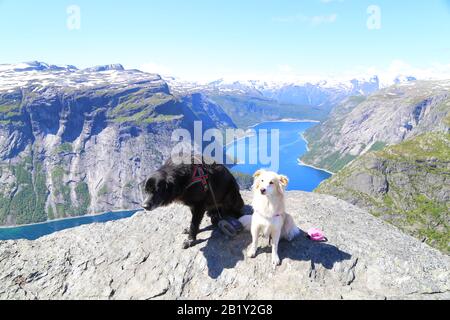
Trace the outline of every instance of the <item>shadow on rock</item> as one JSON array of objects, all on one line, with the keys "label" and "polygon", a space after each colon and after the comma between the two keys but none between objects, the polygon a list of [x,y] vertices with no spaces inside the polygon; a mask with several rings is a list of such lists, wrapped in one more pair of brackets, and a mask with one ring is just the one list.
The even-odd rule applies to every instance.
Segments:
[{"label": "shadow on rock", "polygon": [[[246,259],[246,251],[252,240],[249,232],[243,231],[233,239],[228,239],[219,229],[214,229],[205,247],[201,249],[207,261],[208,274],[211,278],[216,279],[221,275],[224,269],[231,269],[235,267],[239,261]],[[326,243],[314,242],[308,239],[305,232],[301,230],[301,234],[292,242],[280,241],[279,248],[279,255],[282,260],[289,259],[296,261],[310,261],[312,266],[320,265],[329,270],[333,268],[334,264],[346,260],[350,260],[352,256],[348,253],[342,251],[330,244]],[[267,239],[260,239],[257,255],[267,254],[271,254],[271,248],[268,244]],[[245,214],[251,214],[252,210],[250,206],[246,206],[244,209]]]},{"label": "shadow on rock", "polygon": [[279,245],[279,255],[282,260],[287,258],[296,261],[310,261],[313,266],[319,264],[330,271],[336,263],[352,259],[351,254],[347,253],[328,243],[318,242],[314,242],[307,238],[307,234],[300,229],[301,233],[293,242],[281,241]]},{"label": "shadow on rock", "polygon": [[[215,227],[205,247],[201,249],[207,262],[208,274],[211,278],[216,279],[221,275],[224,269],[231,269],[235,267],[238,262],[245,259],[245,254],[246,248],[251,244],[251,235],[247,232],[243,231],[231,240]],[[246,205],[243,209],[244,215],[252,214],[253,211],[251,206]]]},{"label": "shadow on rock", "polygon": [[210,238],[208,239],[205,247],[201,249],[207,262],[208,274],[211,278],[216,279],[221,275],[224,269],[231,269],[235,267],[238,262],[245,259],[245,251],[251,242],[251,236],[248,232],[243,232],[232,239],[230,239],[224,235],[221,231],[216,228],[212,233]]}]

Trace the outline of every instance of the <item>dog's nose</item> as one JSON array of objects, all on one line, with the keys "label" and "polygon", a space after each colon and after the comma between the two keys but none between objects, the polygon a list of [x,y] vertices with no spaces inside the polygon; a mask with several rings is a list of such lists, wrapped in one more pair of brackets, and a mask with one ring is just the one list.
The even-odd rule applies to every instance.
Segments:
[{"label": "dog's nose", "polygon": [[264,188],[260,190],[262,195],[264,195],[266,192],[266,188],[265,190]]}]

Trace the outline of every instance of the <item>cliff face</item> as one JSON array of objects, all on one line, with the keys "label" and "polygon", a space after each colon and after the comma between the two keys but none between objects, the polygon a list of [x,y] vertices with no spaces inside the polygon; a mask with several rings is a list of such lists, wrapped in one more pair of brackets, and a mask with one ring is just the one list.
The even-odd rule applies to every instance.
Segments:
[{"label": "cliff face", "polygon": [[369,153],[357,159],[328,180],[323,182],[316,191],[320,193],[330,194],[366,209],[375,215],[397,226],[406,232],[450,254],[450,133],[428,133],[394,146],[388,147],[381,151]]},{"label": "cliff face", "polygon": [[[192,132],[194,120],[203,120],[204,129],[234,127],[234,123],[230,120],[219,106],[209,102],[202,96],[174,97],[165,82],[158,76],[131,70],[124,70],[120,65],[102,66],[79,71],[74,67],[58,68],[34,62],[26,68],[2,68],[0,75],[0,224],[25,224],[53,219],[119,209],[138,208],[141,200],[139,184],[169,155],[172,146],[171,135],[174,129],[185,128]],[[194,99],[196,103],[187,103]]]},{"label": "cliff face", "polygon": [[[262,240],[256,259],[246,258],[245,252],[251,241],[251,235],[245,232],[230,241],[219,232],[208,229],[209,221],[205,220],[199,237],[203,242],[188,250],[180,249],[184,238],[182,231],[189,223],[190,214],[187,208],[178,206],[162,208],[150,213],[139,213],[129,219],[101,224],[88,225],[54,234],[34,241],[14,241],[0,242],[0,299],[224,299],[450,299],[450,258],[354,206],[330,196],[290,191],[287,196],[287,210],[303,231],[311,227],[321,227],[329,238],[329,243],[314,243],[302,235],[291,243],[280,243],[281,266],[274,271],[270,261],[270,249],[266,247],[268,240]],[[244,191],[243,196],[248,204],[251,199],[251,194]]]},{"label": "cliff face", "polygon": [[307,131],[305,136],[309,143],[310,151],[301,159],[306,163],[336,172],[361,155],[370,151],[379,150],[388,145],[394,145],[427,132],[446,132],[450,129],[447,121],[450,110],[450,81],[414,81],[393,86],[379,91],[366,98],[362,96],[350,98],[340,106],[336,107],[327,121]]}]

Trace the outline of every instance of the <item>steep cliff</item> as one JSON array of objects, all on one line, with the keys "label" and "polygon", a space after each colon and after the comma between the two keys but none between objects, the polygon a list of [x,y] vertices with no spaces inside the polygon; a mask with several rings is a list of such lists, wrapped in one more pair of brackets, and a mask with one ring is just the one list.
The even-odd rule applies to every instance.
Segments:
[{"label": "steep cliff", "polygon": [[427,132],[448,132],[449,124],[445,122],[450,112],[450,81],[415,81],[399,84],[379,91],[367,97],[361,96],[349,98],[342,104],[335,108],[327,121],[307,131],[305,136],[309,143],[310,151],[302,159],[305,163],[336,172],[361,155],[370,151],[379,150],[388,145],[394,145]]},{"label": "steep cliff", "polygon": [[377,152],[372,152],[360,157],[328,180],[323,182],[316,191],[320,193],[330,194],[366,209],[410,234],[445,252],[450,254],[450,133],[427,133],[394,146],[389,147]]},{"label": "steep cliff", "polygon": [[141,200],[139,185],[169,154],[172,146],[171,135],[174,129],[185,128],[192,132],[194,120],[203,120],[204,129],[236,127],[231,120],[218,105],[209,102],[201,95],[182,97],[173,96],[165,82],[157,75],[144,73],[134,70],[125,70],[121,65],[109,65],[80,70],[72,66],[58,67],[36,62],[14,66],[2,66],[0,73],[0,224],[24,224],[77,215],[138,207]]},{"label": "steep cliff", "polygon": [[[321,227],[326,233],[329,243],[313,243],[302,234],[291,243],[281,241],[279,251],[283,263],[277,270],[272,269],[268,240],[262,240],[256,259],[246,258],[245,252],[251,241],[251,234],[243,232],[230,241],[217,230],[210,230],[208,218],[203,223],[204,230],[199,234],[200,244],[188,250],[180,249],[184,236],[181,231],[187,226],[190,213],[186,207],[173,206],[146,213],[139,213],[129,219],[101,224],[89,225],[61,232],[33,241],[14,241],[0,242],[0,299],[377,299],[450,299],[450,257],[403,233],[366,212],[334,197],[290,191],[287,196],[287,210],[303,231],[311,227]],[[248,204],[252,194],[244,191],[243,196]]]}]

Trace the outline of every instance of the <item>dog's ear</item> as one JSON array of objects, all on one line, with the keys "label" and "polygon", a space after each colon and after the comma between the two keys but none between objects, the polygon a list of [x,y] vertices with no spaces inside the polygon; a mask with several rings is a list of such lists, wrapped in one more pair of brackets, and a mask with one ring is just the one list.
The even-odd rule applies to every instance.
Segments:
[{"label": "dog's ear", "polygon": [[288,177],[283,175],[279,175],[279,177],[278,177],[280,182],[283,187],[286,187],[288,185],[289,181]]},{"label": "dog's ear", "polygon": [[255,178],[255,179],[262,175],[265,171],[266,170],[258,170],[258,171],[254,173],[253,178]]}]

